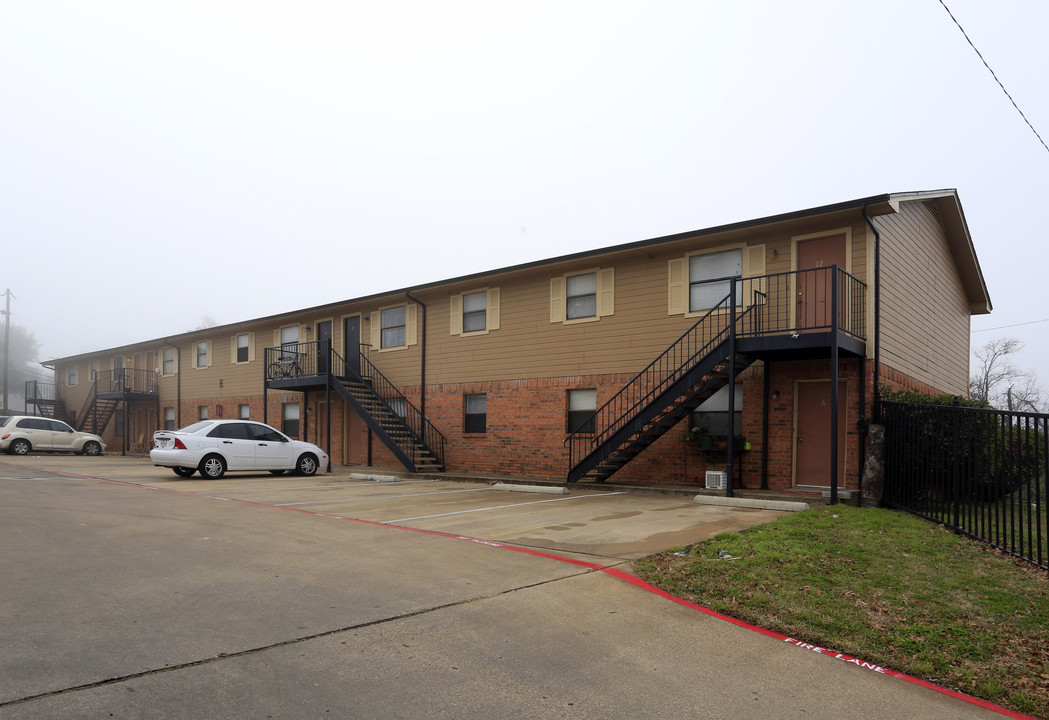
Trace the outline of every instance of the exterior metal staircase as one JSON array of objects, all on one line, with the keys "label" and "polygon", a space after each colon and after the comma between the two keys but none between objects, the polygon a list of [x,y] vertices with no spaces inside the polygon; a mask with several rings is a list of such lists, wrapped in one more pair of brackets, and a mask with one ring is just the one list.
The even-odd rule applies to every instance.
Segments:
[{"label": "exterior metal staircase", "polygon": [[80,431],[101,435],[114,415],[119,404],[119,400],[99,397],[94,384],[92,389],[76,419],[76,428]]},{"label": "exterior metal staircase", "polygon": [[[372,384],[359,377],[333,377],[333,387],[358,413],[383,443],[407,469],[413,472],[440,472],[444,470],[443,454],[443,435],[437,444],[442,450],[440,454],[424,440],[425,430],[421,434],[412,428],[411,418],[429,425],[418,410],[402,396],[386,399],[375,390]],[[403,413],[395,411],[395,407]]]},{"label": "exterior metal staircase", "polygon": [[696,322],[690,329],[594,413],[585,430],[574,431],[565,441],[569,449],[568,483],[586,478],[601,483],[624,466],[694,411],[701,403],[730,382],[754,360],[733,351],[734,332],[727,319],[734,316],[736,323],[744,323],[749,310],[738,314],[731,295]]},{"label": "exterior metal staircase", "polygon": [[444,472],[446,439],[425,417],[422,411],[409,401],[371,362],[363,351],[349,363],[331,347],[329,340],[292,344],[266,349],[266,386],[304,391],[329,388],[340,396],[364,421],[377,437],[406,469],[412,472]]},{"label": "exterior metal staircase", "polygon": [[36,413],[40,416],[58,420],[74,425],[63,400],[55,397],[55,387],[53,383],[46,383],[34,380],[26,382],[25,398],[27,407],[31,405],[35,406]]}]

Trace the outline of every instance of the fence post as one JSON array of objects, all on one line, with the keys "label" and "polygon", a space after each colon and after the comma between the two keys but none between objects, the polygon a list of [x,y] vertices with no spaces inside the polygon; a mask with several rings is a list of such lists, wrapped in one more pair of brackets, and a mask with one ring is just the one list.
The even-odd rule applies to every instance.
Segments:
[{"label": "fence post", "polygon": [[960,441],[959,436],[959,401],[956,396],[951,403],[954,410],[951,414],[952,420],[952,439],[951,446],[952,464],[953,526],[960,527],[960,501],[961,489],[960,485],[959,450]]}]

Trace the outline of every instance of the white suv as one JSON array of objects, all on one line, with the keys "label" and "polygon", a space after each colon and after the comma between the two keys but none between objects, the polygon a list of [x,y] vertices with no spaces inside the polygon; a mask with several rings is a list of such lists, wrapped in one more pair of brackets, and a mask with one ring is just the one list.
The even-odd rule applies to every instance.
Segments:
[{"label": "white suv", "polygon": [[0,450],[14,455],[25,455],[32,451],[68,452],[94,456],[103,454],[106,446],[98,435],[76,431],[64,422],[42,417],[13,415],[15,416],[0,416]]}]

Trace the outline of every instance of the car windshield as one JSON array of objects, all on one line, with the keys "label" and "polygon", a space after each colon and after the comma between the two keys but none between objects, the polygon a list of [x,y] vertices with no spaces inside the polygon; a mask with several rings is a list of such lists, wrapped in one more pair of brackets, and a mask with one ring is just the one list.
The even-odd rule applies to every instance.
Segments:
[{"label": "car windshield", "polygon": [[7,423],[11,418],[11,416],[0,416],[0,427],[1,427],[7,424]]},{"label": "car windshield", "polygon": [[180,433],[193,434],[205,428],[210,427],[213,423],[213,421],[199,421],[179,429],[176,432]]}]

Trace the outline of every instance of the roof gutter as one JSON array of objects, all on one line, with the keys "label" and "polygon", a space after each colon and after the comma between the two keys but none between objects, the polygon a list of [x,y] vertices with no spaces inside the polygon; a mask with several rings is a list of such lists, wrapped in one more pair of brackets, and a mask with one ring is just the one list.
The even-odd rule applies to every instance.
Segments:
[{"label": "roof gutter", "polygon": [[427,305],[411,294],[411,288],[404,291],[407,298],[422,307],[422,327],[420,331],[421,337],[420,387],[420,413],[425,420],[426,414],[426,354],[427,344],[426,340],[427,320]]},{"label": "roof gutter", "polygon": [[873,367],[873,400],[872,417],[880,419],[881,404],[880,381],[880,314],[881,310],[880,295],[881,288],[880,281],[880,234],[868,212],[866,203],[862,208],[862,214],[867,224],[873,232],[875,241],[874,246],[874,340]]},{"label": "roof gutter", "polygon": [[[176,363],[177,398],[176,419],[176,428],[183,427],[181,421],[181,350],[180,346],[173,344],[166,338],[162,341],[167,345],[176,349],[177,356]],[[163,355],[161,358],[161,368],[163,371]]]}]

